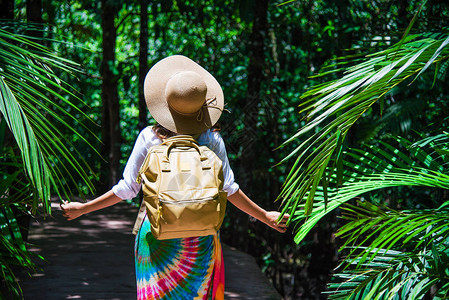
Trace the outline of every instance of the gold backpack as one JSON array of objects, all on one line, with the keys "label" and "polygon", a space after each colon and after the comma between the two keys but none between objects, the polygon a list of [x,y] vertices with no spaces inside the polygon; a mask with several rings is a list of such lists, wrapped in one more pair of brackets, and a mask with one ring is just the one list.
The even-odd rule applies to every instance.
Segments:
[{"label": "gold backpack", "polygon": [[166,139],[162,144],[151,147],[139,172],[137,182],[142,184],[143,195],[144,200],[134,228],[133,233],[137,234],[146,210],[151,226],[151,232],[156,239],[167,239],[211,235],[215,234],[219,229],[223,220],[226,206],[227,194],[223,189],[224,178],[223,177],[222,162],[214,152],[205,146],[199,146],[191,136],[185,135],[179,135]]}]

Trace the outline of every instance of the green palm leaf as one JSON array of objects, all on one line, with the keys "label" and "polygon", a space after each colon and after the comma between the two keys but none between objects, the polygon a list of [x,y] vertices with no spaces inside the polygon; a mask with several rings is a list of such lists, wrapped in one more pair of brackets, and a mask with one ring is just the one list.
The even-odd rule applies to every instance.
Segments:
[{"label": "green palm leaf", "polygon": [[329,178],[334,187],[328,187],[326,198],[324,188],[318,187],[315,192],[313,205],[309,216],[304,215],[301,211],[307,203],[298,204],[294,214],[292,215],[291,220],[299,224],[295,237],[295,242],[299,243],[316,224],[319,220],[343,204],[350,200],[375,190],[391,187],[406,186],[420,186],[449,189],[449,177],[444,166],[444,159],[435,152],[430,153],[432,147],[427,150],[421,148],[411,147],[411,142],[405,139],[398,138],[397,142],[408,152],[401,151],[385,142],[379,142],[384,146],[382,149],[375,145],[368,145],[363,149],[355,149],[343,152],[343,163],[345,167],[342,177],[342,185],[335,189],[337,178],[335,174]]},{"label": "green palm leaf", "polygon": [[[334,275],[332,282],[328,285],[329,291],[327,292],[329,299],[417,299],[423,299],[426,294],[430,294],[431,289],[437,289],[433,299],[445,299],[442,297],[447,297],[449,290],[448,264],[449,260],[447,245],[440,246],[436,247],[433,243],[432,248],[417,252],[407,252],[392,250],[379,249],[373,248],[369,250],[362,248],[361,251],[367,251],[371,254],[375,254],[374,259],[364,262],[350,257],[339,267],[340,271]],[[440,266],[439,270],[435,266]]]},{"label": "green palm leaf", "polygon": [[[407,248],[413,250],[427,248],[434,243],[443,243],[449,236],[449,226],[447,223],[447,217],[448,211],[440,210],[398,211],[377,206],[366,202],[355,206],[346,204],[343,208],[345,213],[343,218],[349,222],[338,230],[337,235],[343,238],[345,242],[342,248],[351,246],[354,250],[349,255],[355,257],[361,265],[367,260],[371,262],[378,253],[373,249],[380,249],[387,250],[400,248],[401,249]],[[363,251],[358,250],[365,246]]]},{"label": "green palm leaf", "polygon": [[[71,126],[67,120],[71,120],[75,123],[86,126],[77,122],[74,112],[89,121],[89,117],[73,103],[73,99],[82,103],[79,98],[70,91],[70,86],[61,80],[52,70],[57,69],[64,72],[74,72],[78,67],[72,62],[56,56],[48,49],[43,46],[33,42],[20,34],[15,34],[0,28],[0,111],[4,120],[11,131],[20,150],[27,176],[35,188],[37,194],[43,205],[44,211],[49,212],[50,208],[49,204],[50,194],[54,192],[61,196],[61,192],[68,198],[69,192],[62,178],[67,178],[75,180],[72,174],[77,174],[93,192],[93,185],[89,178],[90,167],[74,149],[69,141],[65,139],[61,129],[72,132],[81,140],[87,143],[87,139],[78,133],[75,128]],[[38,203],[34,202],[33,209],[37,208]],[[66,107],[70,107],[71,113]]]},{"label": "green palm leaf", "polygon": [[10,207],[6,206],[7,207],[0,206],[0,271],[2,278],[6,281],[10,296],[20,297],[22,292],[14,273],[15,271],[14,267],[24,267],[29,269],[35,271],[36,266],[32,259],[33,255],[41,259],[43,258],[39,256],[31,253],[27,251],[20,232],[19,226]]},{"label": "green palm leaf", "polygon": [[36,188],[38,195],[41,199],[50,199],[50,184],[49,179],[45,174],[49,174],[49,169],[43,156],[33,131],[21,107],[17,102],[11,91],[2,78],[0,78],[0,111],[5,119],[7,124],[14,136],[18,146],[20,149],[26,170],[27,173],[32,183]]},{"label": "green palm leaf", "polygon": [[[375,103],[381,99],[395,87],[413,76],[420,76],[430,65],[438,63],[449,57],[449,36],[445,34],[408,35],[399,43],[386,50],[370,55],[363,61],[352,67],[345,67],[345,74],[341,79],[325,83],[312,88],[301,96],[303,102],[300,106],[300,111],[305,114],[307,125],[284,143],[289,143],[299,139],[303,140],[290,155],[286,157],[283,161],[296,156],[296,160],[291,169],[279,197],[283,204],[283,213],[288,213],[293,216],[297,216],[299,212],[309,216],[315,215],[313,202],[320,199],[320,195],[316,195],[316,191],[320,191],[321,178],[325,173],[330,178],[333,173],[342,174],[341,165],[337,163],[337,156],[341,152],[342,142],[351,126]],[[335,189],[340,180],[326,185],[322,195],[335,193]],[[318,128],[322,128],[314,133],[310,133]]]},{"label": "green palm leaf", "polygon": [[[333,186],[328,188],[327,199],[323,188],[318,186],[310,216],[306,216],[298,210],[291,220],[300,223],[294,240],[299,243],[320,219],[342,205],[344,211],[343,218],[347,223],[336,233],[344,242],[340,253],[349,253],[339,268],[343,270],[333,275],[335,279],[329,286],[329,299],[421,299],[437,287],[434,299],[444,299],[449,292],[448,248],[449,230],[447,223],[447,205],[435,210],[405,211],[397,211],[362,201],[357,206],[346,204],[350,199],[362,197],[368,192],[389,187],[414,186],[449,189],[449,182],[447,158],[435,149],[447,149],[447,134],[435,134],[415,143],[402,138],[394,138],[388,143],[384,141],[376,141],[359,149],[352,149],[342,152],[341,156],[344,166],[341,185],[337,190],[337,176],[335,170],[329,180]],[[298,207],[302,208],[306,203],[301,203]]]}]

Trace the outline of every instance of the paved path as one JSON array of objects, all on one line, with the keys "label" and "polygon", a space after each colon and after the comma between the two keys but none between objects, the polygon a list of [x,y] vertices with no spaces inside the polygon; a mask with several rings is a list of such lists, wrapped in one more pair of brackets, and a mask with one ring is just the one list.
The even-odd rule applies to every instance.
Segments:
[{"label": "paved path", "polygon": [[[136,299],[133,249],[134,237],[130,232],[133,225],[137,210],[126,203],[120,203],[112,207],[93,213],[70,222],[66,221],[62,216],[57,205],[53,205],[53,215],[40,222],[32,222],[29,239],[33,246],[32,251],[44,257],[47,262],[38,262],[42,268],[30,277],[21,276],[21,285],[23,289],[25,300],[98,299],[121,300]],[[226,275],[226,286],[225,299],[282,299],[263,275],[251,256],[224,245],[224,255]]]}]

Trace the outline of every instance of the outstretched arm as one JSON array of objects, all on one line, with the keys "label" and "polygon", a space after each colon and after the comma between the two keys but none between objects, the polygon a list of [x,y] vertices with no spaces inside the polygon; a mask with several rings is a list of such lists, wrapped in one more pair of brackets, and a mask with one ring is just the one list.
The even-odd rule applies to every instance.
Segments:
[{"label": "outstretched arm", "polygon": [[288,219],[289,215],[288,214],[284,215],[278,223],[278,218],[280,217],[280,213],[276,211],[266,211],[251,200],[244,193],[240,188],[237,192],[229,196],[228,195],[228,200],[234,205],[241,210],[280,232],[286,232],[286,223]]},{"label": "outstretched arm", "polygon": [[86,203],[74,202],[70,202],[65,201],[61,204],[61,208],[63,212],[63,216],[67,218],[67,220],[72,220],[77,218],[87,213],[111,206],[123,200],[117,196],[111,190],[93,200]]}]

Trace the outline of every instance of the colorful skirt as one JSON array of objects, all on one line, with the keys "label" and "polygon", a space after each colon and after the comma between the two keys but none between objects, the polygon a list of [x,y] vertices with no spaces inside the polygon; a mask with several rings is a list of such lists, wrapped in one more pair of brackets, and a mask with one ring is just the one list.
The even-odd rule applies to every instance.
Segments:
[{"label": "colorful skirt", "polygon": [[224,269],[222,251],[218,235],[178,239],[157,240],[152,236],[149,222],[146,216],[135,241],[135,259],[138,300],[157,299],[180,299],[184,300],[203,299],[219,300],[224,299]]}]

